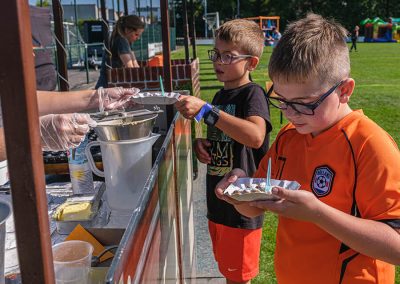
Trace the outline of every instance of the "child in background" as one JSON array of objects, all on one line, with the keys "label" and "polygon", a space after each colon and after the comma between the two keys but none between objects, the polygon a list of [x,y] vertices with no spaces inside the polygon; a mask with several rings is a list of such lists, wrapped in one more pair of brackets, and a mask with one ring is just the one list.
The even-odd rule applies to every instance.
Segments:
[{"label": "child in background", "polygon": [[351,38],[352,44],[350,50],[351,53],[354,47],[355,52],[357,52],[357,42],[359,35],[359,26],[356,25],[352,32],[351,33]]},{"label": "child in background", "polygon": [[268,148],[268,139],[271,128],[268,105],[263,88],[250,81],[250,72],[255,69],[263,52],[264,34],[255,22],[238,19],[227,22],[216,31],[215,47],[208,51],[209,58],[213,63],[217,79],[225,85],[214,97],[211,105],[193,96],[181,96],[176,106],[184,117],[191,119],[196,116],[199,121],[204,114],[204,122],[208,125],[207,134],[207,139],[196,139],[194,146],[195,152],[200,162],[207,164],[207,201],[209,225],[209,230],[213,246],[214,255],[220,271],[225,277],[228,283],[248,283],[257,275],[259,270],[258,263],[262,230],[263,216],[248,218],[238,213],[233,206],[217,198],[214,192],[214,188],[224,175],[236,167],[242,167],[248,175],[252,175]]},{"label": "child in background", "polygon": [[281,33],[275,28],[277,27],[273,27],[271,31],[271,35],[269,35],[267,39],[266,39],[272,47],[273,49],[276,46],[281,37]]},{"label": "child in background", "polygon": [[356,83],[350,76],[349,52],[346,43],[347,31],[338,23],[310,13],[306,18],[290,24],[272,53],[268,71],[274,85],[269,94],[270,103],[282,110],[290,123],[281,130],[254,176],[265,177],[269,157],[272,161],[272,178],[297,181],[301,184],[300,190],[292,191],[276,187],[271,191],[282,199],[275,201],[237,202],[224,196],[222,191],[238,177],[244,177],[246,173],[237,168],[225,177],[217,186],[215,192],[218,197],[234,204],[238,211],[249,217],[257,216],[267,210],[277,213],[279,217],[275,255],[275,268],[278,284],[325,283],[394,283],[395,265],[400,265],[400,152],[395,142],[385,131],[363,114],[362,110],[351,110],[348,104]]}]

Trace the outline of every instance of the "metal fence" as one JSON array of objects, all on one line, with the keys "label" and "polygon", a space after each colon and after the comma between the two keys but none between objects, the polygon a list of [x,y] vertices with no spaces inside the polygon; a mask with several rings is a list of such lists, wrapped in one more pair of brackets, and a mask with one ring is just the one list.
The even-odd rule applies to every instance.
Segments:
[{"label": "metal fence", "polygon": [[[68,69],[76,69],[85,70],[87,83],[89,83],[89,69],[92,68],[96,69],[100,68],[102,59],[102,54],[104,54],[105,47],[103,43],[85,43],[78,33],[78,36],[68,36],[67,41],[71,44],[64,44],[64,51],[66,55]],[[154,48],[163,46],[162,45],[161,23],[157,23],[155,24],[147,25],[140,39],[136,41],[132,44],[132,48],[138,60],[147,60],[153,56],[154,52]],[[44,47],[34,47],[34,53],[38,56],[41,51],[50,51],[52,60],[56,70],[58,69],[56,45],[54,43],[53,45]],[[176,32],[175,28],[170,28],[170,38],[171,50],[176,50]],[[57,72],[58,76],[58,82],[65,79]],[[161,53],[163,49],[157,49],[154,53]],[[70,35],[72,29],[66,31],[66,35]]]}]

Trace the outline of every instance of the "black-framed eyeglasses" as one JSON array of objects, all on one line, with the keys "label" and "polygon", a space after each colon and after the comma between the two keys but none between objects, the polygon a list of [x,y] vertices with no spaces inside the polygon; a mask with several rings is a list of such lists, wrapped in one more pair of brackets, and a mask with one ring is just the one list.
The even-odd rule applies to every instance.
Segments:
[{"label": "black-framed eyeglasses", "polygon": [[307,103],[309,104],[302,103],[290,102],[278,97],[271,97],[271,96],[273,89],[273,84],[271,87],[268,91],[267,96],[269,101],[271,105],[279,109],[283,110],[287,110],[289,106],[295,111],[304,115],[314,115],[315,113],[315,109],[331,94],[345,81],[343,80],[336,84],[325,93],[321,96],[320,96],[318,100],[312,103]]},{"label": "black-framed eyeglasses", "polygon": [[227,65],[231,64],[234,60],[241,58],[250,58],[254,56],[250,55],[234,55],[227,53],[223,53],[221,54],[215,50],[208,50],[208,55],[209,59],[213,62],[215,62],[219,59],[220,59],[221,63]]}]

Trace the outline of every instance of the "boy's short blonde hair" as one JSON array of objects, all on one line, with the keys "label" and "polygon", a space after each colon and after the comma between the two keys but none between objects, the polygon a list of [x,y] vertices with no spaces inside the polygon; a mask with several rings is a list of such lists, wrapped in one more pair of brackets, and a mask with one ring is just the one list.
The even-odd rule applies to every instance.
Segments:
[{"label": "boy's short blonde hair", "polygon": [[260,58],[263,52],[264,42],[264,35],[262,31],[258,25],[253,21],[242,19],[236,19],[227,22],[220,26],[216,31],[215,38],[229,43],[233,43],[239,49],[247,54]]},{"label": "boy's short blonde hair", "polygon": [[310,79],[317,78],[322,83],[327,83],[334,84],[350,75],[350,64],[348,48],[346,42],[348,32],[344,27],[332,20],[325,19],[319,15],[313,14],[308,14],[306,18],[294,22],[289,24],[274,50],[271,56],[268,69],[269,77],[273,80],[301,83]]}]

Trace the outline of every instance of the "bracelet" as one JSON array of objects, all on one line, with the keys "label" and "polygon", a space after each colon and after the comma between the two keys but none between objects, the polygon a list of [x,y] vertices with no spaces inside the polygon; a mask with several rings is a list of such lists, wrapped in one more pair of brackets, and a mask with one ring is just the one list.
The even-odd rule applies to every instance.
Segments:
[{"label": "bracelet", "polygon": [[194,118],[196,122],[200,122],[202,118],[212,110],[212,105],[208,103],[207,103],[203,105],[199,112]]}]

